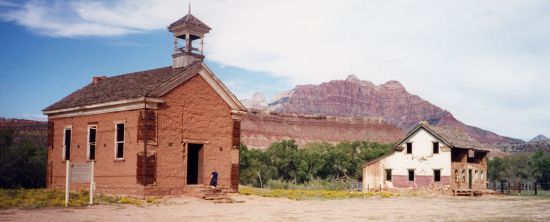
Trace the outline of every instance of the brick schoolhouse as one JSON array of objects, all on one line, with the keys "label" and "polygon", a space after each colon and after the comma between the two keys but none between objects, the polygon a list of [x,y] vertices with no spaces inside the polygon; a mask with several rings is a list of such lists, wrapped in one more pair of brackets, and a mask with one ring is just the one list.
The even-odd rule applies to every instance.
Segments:
[{"label": "brick schoolhouse", "polygon": [[[229,192],[238,190],[239,166],[240,119],[247,111],[239,101],[203,62],[203,37],[211,29],[190,13],[167,27],[174,36],[174,47],[172,66],[110,77],[94,77],[91,83],[42,110],[49,120],[48,139],[48,159],[47,186],[53,188],[64,188],[66,160],[76,163],[94,161],[96,190],[105,193],[137,195],[183,195],[191,193],[203,184],[208,184],[211,170],[215,169],[219,172],[218,184],[221,189]],[[75,190],[83,188],[87,184],[71,184],[71,189]]]}]

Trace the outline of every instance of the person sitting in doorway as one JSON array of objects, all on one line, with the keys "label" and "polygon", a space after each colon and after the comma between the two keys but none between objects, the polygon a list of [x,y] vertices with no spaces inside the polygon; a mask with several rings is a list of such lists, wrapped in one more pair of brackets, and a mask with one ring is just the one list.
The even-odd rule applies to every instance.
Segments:
[{"label": "person sitting in doorway", "polygon": [[218,173],[217,173],[216,169],[213,169],[211,175],[210,185],[212,189],[215,189],[217,186]]}]

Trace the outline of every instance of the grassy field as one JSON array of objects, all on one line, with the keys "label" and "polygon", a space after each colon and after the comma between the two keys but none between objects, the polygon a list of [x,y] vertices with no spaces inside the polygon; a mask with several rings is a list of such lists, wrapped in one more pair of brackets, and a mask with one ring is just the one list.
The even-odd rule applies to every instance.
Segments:
[{"label": "grassy field", "polygon": [[[13,208],[27,209],[32,208],[43,208],[64,207],[64,201],[65,195],[64,191],[44,189],[0,189],[0,209]],[[94,204],[124,204],[139,205],[158,202],[155,198],[148,198],[145,200],[135,198],[104,195],[99,194],[94,196]],[[69,205],[71,207],[83,207],[89,205],[89,193],[85,190],[80,192],[70,192]]]}]

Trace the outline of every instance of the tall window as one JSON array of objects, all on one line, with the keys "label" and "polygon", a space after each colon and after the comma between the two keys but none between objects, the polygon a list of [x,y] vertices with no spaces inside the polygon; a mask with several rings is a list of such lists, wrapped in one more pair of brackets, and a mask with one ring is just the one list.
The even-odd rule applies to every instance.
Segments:
[{"label": "tall window", "polygon": [[65,128],[64,133],[63,153],[63,159],[66,160],[70,160],[71,156],[71,145],[72,133],[72,129],[70,128]]},{"label": "tall window", "polygon": [[116,159],[123,159],[124,157],[124,123],[118,123],[116,124],[115,147],[115,155]]},{"label": "tall window", "polygon": [[440,182],[441,180],[441,170],[437,169],[435,170],[434,171],[434,182]]},{"label": "tall window", "polygon": [[88,126],[88,160],[95,160],[96,146],[96,136],[97,126],[95,125],[92,125]]},{"label": "tall window", "polygon": [[434,154],[438,154],[439,152],[439,142],[433,142],[433,152]]},{"label": "tall window", "polygon": [[386,181],[391,181],[392,179],[392,171],[393,170],[389,169],[384,170],[386,171]]},{"label": "tall window", "polygon": [[411,144],[410,142],[406,144],[406,153],[408,154],[412,154],[412,142]]},{"label": "tall window", "polygon": [[408,172],[408,177],[409,181],[414,181],[415,179],[415,173],[414,171],[416,170],[412,169],[409,169]]}]

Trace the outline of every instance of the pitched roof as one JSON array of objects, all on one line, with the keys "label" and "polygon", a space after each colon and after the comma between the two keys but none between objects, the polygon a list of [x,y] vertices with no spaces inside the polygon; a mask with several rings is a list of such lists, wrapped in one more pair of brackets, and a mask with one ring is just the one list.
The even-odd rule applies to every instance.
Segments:
[{"label": "pitched roof", "polygon": [[395,145],[396,147],[400,145],[411,136],[416,133],[420,129],[424,129],[438,139],[447,145],[451,147],[458,148],[473,149],[485,151],[490,151],[486,145],[480,143],[471,137],[461,129],[454,127],[440,127],[431,125],[422,122],[414,128],[401,140]]},{"label": "pitched roof", "polygon": [[201,21],[192,15],[191,14],[187,14],[187,15],[181,18],[167,27],[170,29],[177,27],[176,26],[187,24],[199,26],[199,27],[210,30],[211,28]]},{"label": "pitched roof", "polygon": [[[161,68],[115,76],[104,79],[95,84],[91,83],[61,99],[57,102],[45,108],[43,112],[72,108],[81,107],[109,102],[131,99],[146,97],[158,98],[187,80],[196,75],[200,74],[200,70],[206,70],[210,72],[203,62],[196,62],[184,68],[174,69],[170,66]],[[230,105],[232,109],[240,111],[247,111],[244,107],[228,89],[212,74],[205,78],[214,89],[219,88],[218,93]]]}]

